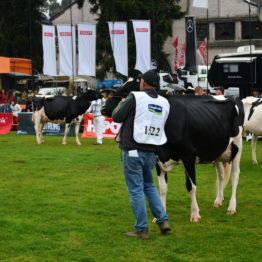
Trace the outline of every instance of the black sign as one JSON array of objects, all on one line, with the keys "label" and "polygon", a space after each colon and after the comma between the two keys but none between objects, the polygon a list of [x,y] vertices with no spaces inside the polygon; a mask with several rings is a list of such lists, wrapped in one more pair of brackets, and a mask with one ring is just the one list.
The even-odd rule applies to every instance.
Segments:
[{"label": "black sign", "polygon": [[[35,135],[35,132],[34,123],[32,120],[32,113],[28,112],[30,113],[19,113],[19,129],[17,132],[17,134],[22,135]],[[56,124],[49,122],[45,124],[43,130],[43,135],[56,136],[64,136],[65,126],[64,124]],[[74,125],[71,125],[69,136],[75,136],[74,127]]]}]

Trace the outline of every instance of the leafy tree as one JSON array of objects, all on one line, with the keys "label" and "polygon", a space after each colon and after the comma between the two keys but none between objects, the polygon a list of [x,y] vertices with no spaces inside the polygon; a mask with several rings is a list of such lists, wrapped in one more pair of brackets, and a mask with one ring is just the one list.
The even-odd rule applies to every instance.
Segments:
[{"label": "leafy tree", "polygon": [[39,70],[42,65],[42,45],[41,22],[42,16],[39,8],[45,4],[45,0],[9,0],[7,1],[0,1],[0,56],[27,58],[33,60],[33,68]]},{"label": "leafy tree", "polygon": [[179,5],[180,0],[114,0],[89,0],[91,6],[91,12],[95,14],[99,15],[97,26],[97,64],[99,68],[97,75],[100,78],[104,78],[106,72],[110,70],[113,64],[112,50],[111,48],[110,39],[107,22],[110,21],[128,21],[128,31],[129,69],[130,75],[137,74],[134,68],[136,56],[135,53],[135,45],[133,29],[130,20],[151,20],[151,47],[152,59],[156,61],[158,69],[169,70],[171,69],[167,61],[167,55],[163,51],[163,45],[168,36],[171,36],[172,32],[172,20],[181,18],[184,14]]}]

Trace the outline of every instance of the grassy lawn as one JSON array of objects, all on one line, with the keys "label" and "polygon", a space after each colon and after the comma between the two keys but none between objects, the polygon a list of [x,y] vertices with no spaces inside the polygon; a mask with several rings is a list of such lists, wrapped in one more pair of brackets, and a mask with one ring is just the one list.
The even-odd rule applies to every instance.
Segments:
[{"label": "grassy lawn", "polygon": [[[68,138],[68,146],[62,146],[62,137],[45,137],[44,145],[37,145],[35,136],[19,136],[13,132],[8,135],[0,135],[1,161],[0,174],[0,262],[11,262],[121,262],[170,262],[203,262],[245,262],[262,261],[262,140],[257,144],[258,165],[252,165],[251,160],[250,143],[244,142],[240,178],[237,197],[238,202],[237,213],[231,216],[226,214],[231,191],[230,185],[226,188],[224,206],[219,209],[212,208],[215,197],[215,169],[210,165],[197,165],[197,179],[198,187],[197,196],[202,218],[201,223],[190,223],[190,198],[185,188],[185,179],[182,166],[179,166],[169,174],[169,192],[167,200],[168,213],[173,232],[166,236],[160,235],[157,225],[150,223],[150,239],[146,241],[138,239],[130,239],[123,236],[124,232],[133,230],[134,218],[130,208],[127,191],[122,172],[120,152],[116,143],[111,140],[105,140],[104,146],[93,146],[94,139],[81,139],[83,146],[76,146],[72,137]],[[149,219],[153,220],[150,212]]]}]

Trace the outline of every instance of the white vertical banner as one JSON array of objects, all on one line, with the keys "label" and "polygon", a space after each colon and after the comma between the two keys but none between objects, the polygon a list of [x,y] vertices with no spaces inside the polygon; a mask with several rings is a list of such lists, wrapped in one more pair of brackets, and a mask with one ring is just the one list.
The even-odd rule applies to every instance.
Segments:
[{"label": "white vertical banner", "polygon": [[116,71],[126,76],[128,76],[128,54],[127,33],[127,23],[125,22],[108,22],[111,44],[113,52],[116,67]]},{"label": "white vertical banner", "polygon": [[55,37],[55,26],[42,25],[42,35],[43,55],[43,74],[53,76],[57,75],[56,64],[56,56]]},{"label": "white vertical banner", "polygon": [[78,24],[78,59],[79,63],[78,70],[78,75],[82,75],[95,76],[96,74],[96,25],[94,24]]},{"label": "white vertical banner", "polygon": [[208,9],[208,0],[193,0],[193,4],[192,5],[193,7],[204,8]]},{"label": "white vertical banner", "polygon": [[67,25],[57,25],[58,36],[59,52],[59,58],[60,70],[59,74],[62,75],[67,76],[71,76],[75,75],[76,69],[76,65],[75,61],[76,56],[75,39],[75,26]]},{"label": "white vertical banner", "polygon": [[148,20],[133,20],[133,25],[135,37],[136,47],[136,63],[135,68],[143,73],[151,69],[151,34],[150,21]]}]

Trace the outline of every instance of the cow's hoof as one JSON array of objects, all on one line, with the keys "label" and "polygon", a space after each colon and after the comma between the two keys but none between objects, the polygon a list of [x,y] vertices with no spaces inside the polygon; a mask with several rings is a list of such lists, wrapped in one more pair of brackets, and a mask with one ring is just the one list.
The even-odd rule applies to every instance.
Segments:
[{"label": "cow's hoof", "polygon": [[228,214],[232,215],[236,213],[236,210],[230,209],[228,209],[227,211],[227,215]]},{"label": "cow's hoof", "polygon": [[214,204],[215,209],[216,208],[222,207],[222,203],[216,202]]},{"label": "cow's hoof", "polygon": [[200,222],[201,218],[201,216],[194,215],[196,216],[191,216],[190,222]]},{"label": "cow's hoof", "polygon": [[66,143],[63,143],[61,144],[66,145]]},{"label": "cow's hoof", "polygon": [[257,160],[252,160],[252,162],[255,166],[256,165],[258,164]]},{"label": "cow's hoof", "polygon": [[79,144],[77,143],[78,147],[79,146],[83,145],[80,143]]}]

